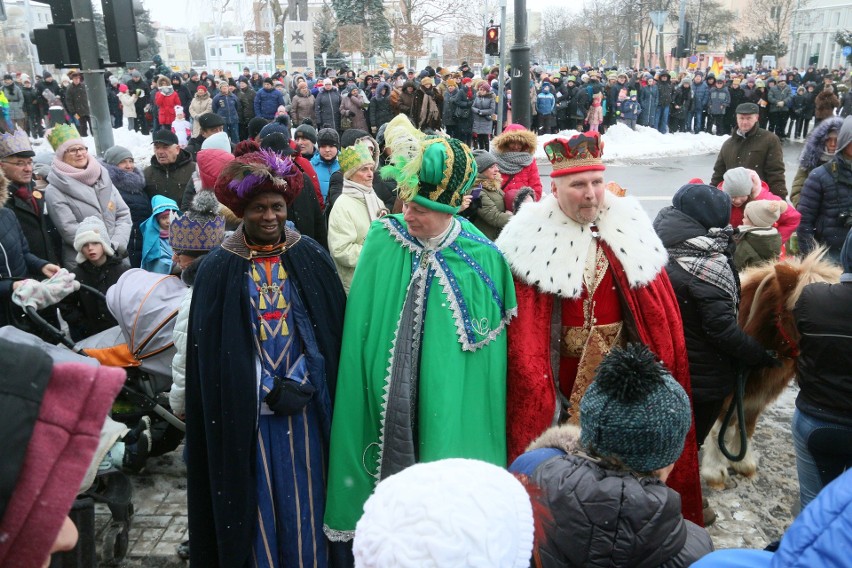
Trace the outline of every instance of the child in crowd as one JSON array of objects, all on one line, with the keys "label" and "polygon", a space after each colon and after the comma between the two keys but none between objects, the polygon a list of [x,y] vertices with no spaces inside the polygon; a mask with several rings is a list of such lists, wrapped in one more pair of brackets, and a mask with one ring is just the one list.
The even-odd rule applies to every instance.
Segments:
[{"label": "child in crowd", "polygon": [[773,226],[788,206],[785,201],[763,200],[748,202],[744,210],[743,224],[738,228],[739,234],[735,237],[736,247],[734,258],[735,267],[739,271],[743,271],[747,267],[776,259],[780,256],[782,240],[779,231]]},{"label": "child in crowd", "polygon": [[[116,283],[121,275],[130,267],[116,257],[105,226],[100,218],[92,216],[84,219],[79,225],[75,234],[74,248],[77,252],[76,262],[78,263],[73,272],[80,283],[90,286],[105,294],[110,286]],[[73,294],[66,303],[71,307],[67,319],[72,331],[72,337],[76,340],[93,335],[116,325],[116,321],[108,309],[103,299],[84,289],[80,289],[77,293]]]},{"label": "child in crowd", "polygon": [[587,114],[586,121],[589,126],[589,131],[599,132],[599,125],[603,122],[602,93],[595,93],[592,98],[592,103]]},{"label": "child in crowd", "polygon": [[191,138],[192,126],[189,121],[186,120],[184,110],[182,106],[178,105],[175,108],[175,115],[176,117],[172,124],[171,129],[177,136],[180,148],[185,148],[190,138]]},{"label": "child in crowd", "polygon": [[135,124],[137,116],[136,109],[136,103],[138,99],[137,94],[129,94],[127,84],[120,84],[118,88],[119,89],[118,98],[122,107],[123,115],[127,123],[127,129],[131,131],[135,131]]},{"label": "child in crowd", "polygon": [[155,195],[151,201],[153,211],[151,216],[140,225],[143,236],[143,247],[141,268],[148,271],[165,274],[171,274],[173,259],[173,250],[169,242],[169,229],[172,219],[179,213],[179,209],[175,201],[162,195]]},{"label": "child in crowd", "polygon": [[620,109],[620,121],[631,128],[632,130],[636,130],[636,123],[642,109],[637,99],[637,91],[631,90],[629,94],[629,98],[621,102]]}]

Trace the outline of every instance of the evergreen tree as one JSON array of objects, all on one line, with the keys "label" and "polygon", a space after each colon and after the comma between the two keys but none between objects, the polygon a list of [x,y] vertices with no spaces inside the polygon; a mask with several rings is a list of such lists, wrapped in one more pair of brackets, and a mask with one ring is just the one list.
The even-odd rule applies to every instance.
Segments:
[{"label": "evergreen tree", "polygon": [[319,69],[323,68],[321,55],[324,51],[327,54],[326,65],[333,66],[344,60],[343,54],[340,52],[338,38],[338,22],[332,9],[328,4],[324,3],[319,15],[313,25],[314,31],[315,53],[315,68]]},{"label": "evergreen tree", "polygon": [[331,0],[334,11],[339,25],[356,25],[363,26],[369,32],[364,36],[363,49],[363,57],[368,58],[382,50],[391,48],[391,35],[390,24],[385,16],[382,0]]},{"label": "evergreen tree", "polygon": [[160,50],[160,46],[156,38],[157,31],[152,24],[149,11],[146,9],[135,17],[137,32],[147,39],[148,43],[146,47],[140,47],[140,61],[148,61],[152,60],[154,55],[158,54]]}]

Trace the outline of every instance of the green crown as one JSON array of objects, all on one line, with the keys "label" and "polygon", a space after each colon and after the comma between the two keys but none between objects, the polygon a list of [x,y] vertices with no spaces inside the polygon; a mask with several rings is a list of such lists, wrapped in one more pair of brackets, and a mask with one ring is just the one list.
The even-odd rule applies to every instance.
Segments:
[{"label": "green crown", "polygon": [[55,126],[47,135],[46,138],[51,145],[54,151],[62,144],[70,140],[81,139],[81,136],[74,125],[63,124]]}]

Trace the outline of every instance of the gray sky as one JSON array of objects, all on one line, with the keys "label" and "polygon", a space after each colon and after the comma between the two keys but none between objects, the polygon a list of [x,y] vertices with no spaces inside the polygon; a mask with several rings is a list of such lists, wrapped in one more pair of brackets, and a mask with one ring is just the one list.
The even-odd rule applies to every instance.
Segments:
[{"label": "gray sky", "polygon": [[[197,24],[202,18],[199,14],[203,11],[202,6],[209,6],[211,2],[203,0],[186,0],[182,1],[168,0],[143,0],[143,5],[150,11],[152,20],[173,28],[185,28],[190,29],[195,28]],[[565,6],[564,0],[526,0],[528,9],[541,11],[548,6],[555,5]],[[509,12],[513,11],[514,0],[507,0],[507,8]],[[231,4],[236,3],[232,0]]]}]

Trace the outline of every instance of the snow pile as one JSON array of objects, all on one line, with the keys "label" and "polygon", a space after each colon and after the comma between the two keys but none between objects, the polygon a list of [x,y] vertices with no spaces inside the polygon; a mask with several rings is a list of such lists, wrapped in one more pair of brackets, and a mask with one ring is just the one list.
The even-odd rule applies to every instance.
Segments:
[{"label": "snow pile", "polygon": [[[662,134],[651,127],[637,126],[636,132],[621,123],[609,128],[603,138],[605,144],[604,153],[604,161],[608,163],[627,160],[658,158],[663,157],[697,155],[718,153],[724,141],[728,139],[729,135],[717,136],[704,132],[697,134],[686,133]],[[565,130],[556,135],[547,135],[539,136],[536,158],[546,160],[546,155],[543,149],[544,144],[557,137],[567,138],[576,134],[576,130]]]},{"label": "snow pile", "polygon": [[[114,145],[124,147],[132,152],[137,168],[143,169],[150,163],[150,159],[153,154],[153,147],[151,135],[144,135],[138,132],[130,131],[125,128],[113,129]],[[53,150],[47,140],[44,138],[32,141],[33,149],[36,154],[53,153]],[[95,155],[95,142],[92,136],[81,138],[88,148],[90,155]]]}]

